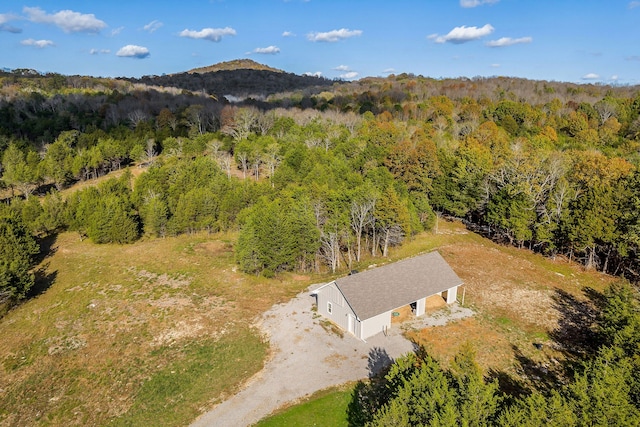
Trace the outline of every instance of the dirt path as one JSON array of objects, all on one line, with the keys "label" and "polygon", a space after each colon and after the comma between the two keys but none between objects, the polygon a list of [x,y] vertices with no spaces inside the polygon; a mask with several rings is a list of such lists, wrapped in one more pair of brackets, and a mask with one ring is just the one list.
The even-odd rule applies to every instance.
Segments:
[{"label": "dirt path", "polygon": [[[348,334],[342,338],[333,332],[327,332],[320,324],[320,319],[312,310],[314,300],[309,292],[303,292],[287,303],[274,306],[262,316],[259,327],[268,335],[273,353],[271,359],[266,362],[264,369],[246,384],[244,389],[195,421],[192,427],[217,426],[248,426],[258,421],[286,403],[294,401],[314,392],[328,387],[368,377],[370,372],[398,357],[413,350],[413,345],[400,334],[399,328],[393,328],[387,337],[379,333],[365,343]],[[425,317],[423,325],[429,325],[429,320]],[[460,315],[461,311],[455,309],[451,312]]]}]

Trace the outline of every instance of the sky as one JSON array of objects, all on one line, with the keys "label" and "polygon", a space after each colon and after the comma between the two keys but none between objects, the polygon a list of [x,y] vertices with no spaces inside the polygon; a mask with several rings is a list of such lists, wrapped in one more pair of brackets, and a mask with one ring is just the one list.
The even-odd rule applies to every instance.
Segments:
[{"label": "sky", "polygon": [[30,68],[42,72],[110,77],[135,77],[176,73],[225,61],[247,58],[290,73],[319,75],[332,79],[356,80],[365,77],[407,73],[436,78],[507,76],[550,81],[629,85],[640,84],[640,0],[262,0],[129,0],[125,1],[69,0],[0,0],[0,68]]}]

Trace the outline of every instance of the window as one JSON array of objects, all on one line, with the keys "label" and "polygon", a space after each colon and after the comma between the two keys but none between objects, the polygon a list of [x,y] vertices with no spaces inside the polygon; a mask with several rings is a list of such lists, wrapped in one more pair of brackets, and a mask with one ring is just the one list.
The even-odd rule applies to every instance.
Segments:
[{"label": "window", "polygon": [[327,302],[327,310],[328,314],[332,314],[332,302]]}]

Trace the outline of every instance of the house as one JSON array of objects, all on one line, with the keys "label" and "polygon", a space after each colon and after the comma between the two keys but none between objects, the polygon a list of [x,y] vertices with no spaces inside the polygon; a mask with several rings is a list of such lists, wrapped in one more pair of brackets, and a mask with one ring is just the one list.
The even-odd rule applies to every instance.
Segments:
[{"label": "house", "polygon": [[425,313],[426,298],[439,294],[449,304],[456,302],[458,286],[462,285],[462,281],[437,251],[421,255],[337,279],[318,288],[312,292],[316,297],[318,312],[345,330],[362,340],[387,330],[391,325],[392,312],[409,304],[415,307],[414,312],[417,317]]}]

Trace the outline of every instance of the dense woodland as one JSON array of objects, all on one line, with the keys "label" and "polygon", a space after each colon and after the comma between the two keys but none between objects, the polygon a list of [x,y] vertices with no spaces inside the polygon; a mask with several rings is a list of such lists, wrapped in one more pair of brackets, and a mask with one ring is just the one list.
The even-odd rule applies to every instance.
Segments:
[{"label": "dense woodland", "polygon": [[[288,270],[336,270],[355,267],[364,255],[385,257],[390,247],[435,224],[438,215],[459,217],[491,238],[553,256],[565,256],[599,270],[637,280],[640,239],[638,155],[640,131],[640,94],[636,88],[585,85],[506,78],[438,80],[412,75],[400,75],[307,87],[234,104],[217,96],[218,86],[206,87],[206,82],[220,79],[198,73],[144,79],[147,84],[79,76],[41,75],[27,69],[0,75],[0,151],[6,198],[4,214],[38,237],[68,229],[99,243],[126,243],[139,239],[203,231],[238,230],[237,261],[244,271],[269,275]],[[130,175],[62,196],[60,190],[133,164],[146,170],[136,180]],[[262,73],[286,87],[290,74],[244,69],[238,77]],[[244,88],[230,82],[228,93],[242,95]],[[196,91],[185,88],[205,85]]]},{"label": "dense woodland", "polygon": [[[636,281],[640,278],[640,172],[640,92],[637,87],[615,87],[497,78],[439,80],[405,74],[350,82],[299,79],[300,86],[287,86],[291,75],[266,71],[241,71],[227,88],[216,73],[143,78],[142,82],[77,76],[41,75],[28,69],[0,74],[0,149],[3,202],[0,206],[0,300],[14,304],[27,296],[34,283],[34,268],[41,240],[67,229],[94,242],[120,244],[187,233],[234,231],[239,235],[234,249],[239,267],[248,273],[272,276],[284,271],[338,272],[358,268],[364,258],[381,257],[417,233],[434,228],[441,216],[462,218],[468,226],[500,242],[578,261],[585,266]],[[423,351],[400,360],[383,376],[357,387],[350,414],[354,425],[427,425],[633,425],[629,420],[638,420],[640,320],[637,294],[632,286],[620,284],[601,296],[591,347],[576,353],[547,389],[520,387],[518,393],[482,376],[470,352],[462,352],[451,367],[443,368]],[[127,171],[98,185],[73,189],[74,185],[128,167]],[[262,93],[245,81],[258,73],[272,85]],[[220,94],[246,99],[232,104]]]}]

